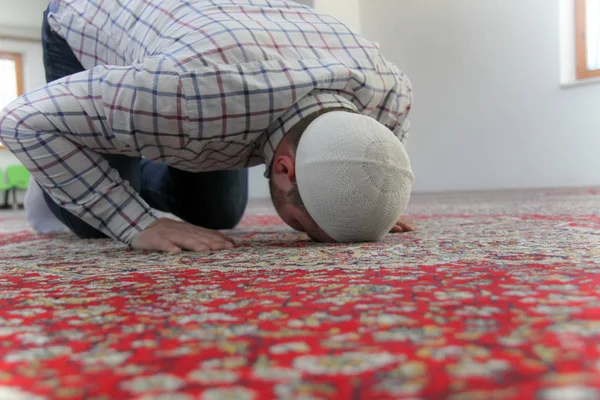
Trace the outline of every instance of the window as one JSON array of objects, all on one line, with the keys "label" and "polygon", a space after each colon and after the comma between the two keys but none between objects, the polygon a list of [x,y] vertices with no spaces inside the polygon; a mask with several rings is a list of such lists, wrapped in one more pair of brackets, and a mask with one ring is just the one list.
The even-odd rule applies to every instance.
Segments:
[{"label": "window", "polygon": [[[0,52],[0,111],[12,101],[23,94],[22,63],[22,58],[21,54],[13,53]],[[0,142],[0,149],[5,148]]]},{"label": "window", "polygon": [[577,65],[577,79],[584,79],[596,77],[600,77],[600,0],[575,0],[576,28],[576,43]]},{"label": "window", "polygon": [[12,101],[23,94],[22,67],[22,58],[21,54],[0,52],[0,109],[2,109]]}]

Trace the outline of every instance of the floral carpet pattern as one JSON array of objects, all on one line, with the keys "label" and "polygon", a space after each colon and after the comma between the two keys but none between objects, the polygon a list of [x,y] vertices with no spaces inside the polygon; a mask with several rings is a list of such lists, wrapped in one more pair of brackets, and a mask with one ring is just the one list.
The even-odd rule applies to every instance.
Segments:
[{"label": "floral carpet pattern", "polygon": [[176,399],[297,399],[543,399],[600,399],[600,190],[584,189],[414,196],[408,216],[419,225],[416,233],[389,235],[384,242],[373,244],[317,244],[285,227],[268,206],[251,206],[241,226],[232,233],[239,245],[231,251],[170,255],[135,252],[109,240],[81,241],[68,234],[45,236],[27,230],[22,214],[0,214],[0,399]]}]

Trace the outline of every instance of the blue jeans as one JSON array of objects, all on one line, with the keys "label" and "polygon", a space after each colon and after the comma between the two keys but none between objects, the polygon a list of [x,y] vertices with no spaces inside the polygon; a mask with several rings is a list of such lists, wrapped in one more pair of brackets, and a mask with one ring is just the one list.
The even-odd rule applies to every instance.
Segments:
[{"label": "blue jeans", "polygon": [[[200,173],[187,172],[145,159],[116,155],[103,155],[112,168],[116,169],[124,180],[129,181],[131,185],[151,207],[174,215],[192,224],[211,229],[232,229],[238,224],[246,208],[248,197],[248,169],[229,171],[219,171]],[[52,30],[48,23],[45,11],[42,32],[42,43],[46,80],[49,82],[84,70],[65,40]],[[53,214],[80,238],[105,238],[106,235],[59,206],[44,191],[44,198]]]}]

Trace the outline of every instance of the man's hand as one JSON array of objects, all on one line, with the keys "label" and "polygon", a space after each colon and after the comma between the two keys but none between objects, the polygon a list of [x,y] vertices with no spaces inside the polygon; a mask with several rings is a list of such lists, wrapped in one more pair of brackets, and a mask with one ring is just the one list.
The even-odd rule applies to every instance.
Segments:
[{"label": "man's hand", "polygon": [[178,253],[184,250],[199,251],[203,251],[229,249],[235,247],[235,243],[233,239],[217,231],[201,228],[185,222],[172,220],[165,218],[161,218],[154,222],[145,229],[134,236],[131,242],[131,247],[140,250],[151,250],[168,252],[173,254]]},{"label": "man's hand", "polygon": [[415,224],[409,222],[402,219],[401,218],[391,230],[391,232],[395,233],[410,232],[417,230]]}]

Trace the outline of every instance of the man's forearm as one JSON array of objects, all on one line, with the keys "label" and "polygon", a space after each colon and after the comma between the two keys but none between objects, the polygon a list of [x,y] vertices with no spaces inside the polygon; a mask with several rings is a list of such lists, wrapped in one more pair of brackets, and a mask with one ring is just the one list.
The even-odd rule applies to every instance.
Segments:
[{"label": "man's forearm", "polygon": [[129,244],[134,235],[143,230],[157,219],[150,208],[127,182],[122,180],[117,171],[111,168],[101,155],[72,140],[79,128],[71,122],[71,132],[63,133],[60,129],[65,128],[64,115],[74,110],[77,106],[76,102],[63,102],[63,110],[53,110],[53,99],[47,99],[40,95],[32,95],[18,100],[10,105],[0,115],[0,139],[26,167],[40,185],[56,203],[109,236]]}]

